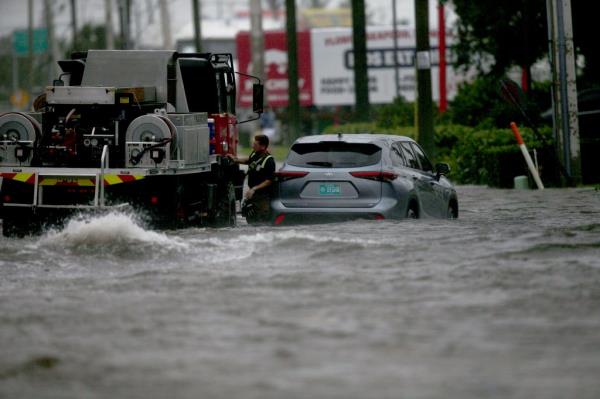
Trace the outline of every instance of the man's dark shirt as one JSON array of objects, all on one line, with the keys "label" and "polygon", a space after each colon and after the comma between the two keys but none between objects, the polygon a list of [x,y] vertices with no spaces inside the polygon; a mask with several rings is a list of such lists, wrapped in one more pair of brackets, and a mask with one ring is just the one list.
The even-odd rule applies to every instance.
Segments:
[{"label": "man's dark shirt", "polygon": [[[273,157],[268,152],[264,152],[259,154],[253,152],[250,156],[248,164],[249,165],[248,172],[248,184],[251,189],[266,180],[274,181],[276,165]],[[268,187],[258,191],[258,193],[269,193],[272,187]],[[264,159],[268,157],[268,159]]]}]

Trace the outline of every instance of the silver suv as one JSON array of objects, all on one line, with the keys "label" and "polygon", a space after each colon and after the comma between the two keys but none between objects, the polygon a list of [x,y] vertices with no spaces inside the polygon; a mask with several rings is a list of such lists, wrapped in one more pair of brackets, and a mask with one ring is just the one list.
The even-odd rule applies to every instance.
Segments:
[{"label": "silver suv", "polygon": [[358,218],[376,219],[433,217],[444,218],[458,218],[458,203],[455,189],[445,176],[450,170],[447,164],[439,163],[434,168],[422,149],[414,140],[403,136],[371,134],[340,134],[302,137],[293,144],[283,165],[277,173],[274,197],[271,203],[273,224],[334,221]]}]

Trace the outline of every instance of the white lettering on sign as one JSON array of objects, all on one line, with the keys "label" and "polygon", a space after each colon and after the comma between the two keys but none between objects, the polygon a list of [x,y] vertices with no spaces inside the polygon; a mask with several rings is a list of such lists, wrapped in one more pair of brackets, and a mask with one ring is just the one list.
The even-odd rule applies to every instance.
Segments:
[{"label": "white lettering on sign", "polygon": [[[397,96],[395,73],[396,68],[399,76],[398,89],[400,93],[407,101],[414,101],[416,88],[415,78],[417,59],[414,30],[410,29],[400,29],[397,34],[397,48],[395,52],[392,27],[368,27],[367,32],[367,58],[369,81],[369,101],[374,104],[389,103]],[[354,58],[351,28],[324,28],[311,30],[311,45],[313,100],[315,105],[351,105],[355,103],[354,86]],[[439,88],[437,32],[430,32],[430,53],[425,52],[423,62],[428,61],[432,79],[432,93],[435,101],[439,98]],[[453,98],[459,83],[470,80],[471,74],[460,75],[452,69],[453,56],[451,49],[453,37],[448,34],[447,39],[448,50],[446,51],[447,69],[447,90],[448,98]]]}]

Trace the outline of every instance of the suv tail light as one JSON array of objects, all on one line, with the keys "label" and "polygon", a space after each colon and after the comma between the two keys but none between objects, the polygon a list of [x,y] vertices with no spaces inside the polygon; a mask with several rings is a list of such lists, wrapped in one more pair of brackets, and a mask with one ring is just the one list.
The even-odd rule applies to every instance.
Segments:
[{"label": "suv tail light", "polygon": [[356,171],[354,172],[350,172],[351,175],[355,177],[379,181],[391,181],[397,178],[398,175],[390,171]]},{"label": "suv tail light", "polygon": [[274,223],[275,225],[279,225],[282,224],[285,219],[286,214],[280,214],[275,218]]},{"label": "suv tail light", "polygon": [[310,172],[302,171],[279,171],[275,173],[275,175],[279,181],[284,181],[292,179],[299,178],[306,176]]}]

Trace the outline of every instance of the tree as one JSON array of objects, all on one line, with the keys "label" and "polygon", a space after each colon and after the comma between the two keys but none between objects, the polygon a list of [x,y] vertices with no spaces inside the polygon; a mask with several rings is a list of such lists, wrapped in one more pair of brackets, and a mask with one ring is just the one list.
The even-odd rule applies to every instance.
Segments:
[{"label": "tree", "polygon": [[[66,53],[68,59],[73,51],[86,51],[92,49],[106,49],[106,44],[105,25],[95,25],[87,22],[78,32],[78,40],[77,47],[73,48],[72,44],[68,46],[68,49]],[[120,38],[115,39],[115,47],[120,49],[121,42]]]},{"label": "tree", "polygon": [[577,53],[584,56],[585,60],[585,66],[582,71],[582,75],[578,79],[578,89],[593,87],[600,88],[600,52],[598,52],[598,46],[596,34],[594,28],[597,21],[597,14],[591,11],[589,7],[590,3],[580,0],[572,0],[572,10],[574,34],[574,42]]},{"label": "tree", "polygon": [[[457,23],[458,41],[455,47],[458,66],[477,66],[482,72],[491,55],[490,76],[500,76],[510,67],[515,65],[523,67],[528,71],[533,63],[547,55],[548,47],[546,0],[507,0],[500,3],[494,0],[480,0],[475,2],[467,0],[451,0],[458,18]],[[574,39],[577,54],[586,57],[579,89],[600,83],[600,56],[597,51],[596,34],[594,30],[595,14],[589,10],[589,2],[582,0],[571,0],[573,13]]]},{"label": "tree", "polygon": [[507,0],[500,3],[494,0],[480,0],[476,2],[465,0],[452,0],[458,17],[457,25],[458,33],[458,42],[455,48],[458,64],[462,66],[476,65],[482,71],[489,55],[493,56],[490,74],[495,75],[502,75],[509,66],[518,65],[527,69],[548,51],[546,20],[545,0]]}]

